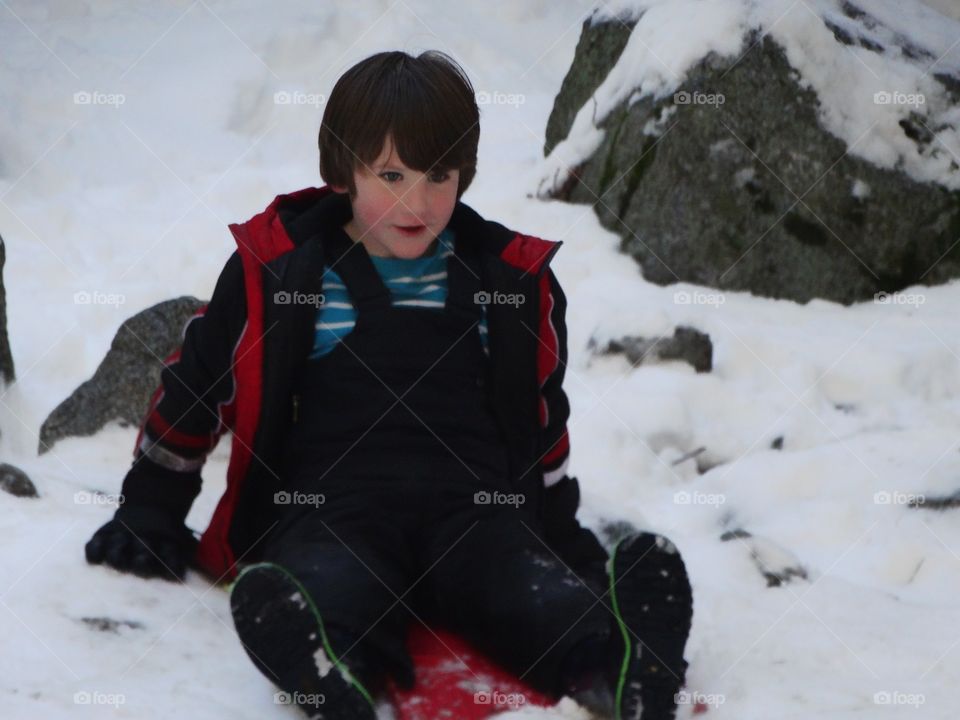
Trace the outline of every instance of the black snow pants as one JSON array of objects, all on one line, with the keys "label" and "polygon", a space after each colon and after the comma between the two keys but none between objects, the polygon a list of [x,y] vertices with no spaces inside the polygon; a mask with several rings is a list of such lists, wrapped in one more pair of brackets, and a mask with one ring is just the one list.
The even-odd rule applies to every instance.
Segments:
[{"label": "black snow pants", "polygon": [[298,416],[286,443],[284,481],[287,491],[282,522],[268,539],[263,558],[289,569],[312,595],[338,656],[379,677],[358,678],[375,686],[388,674],[404,686],[412,683],[412,664],[404,646],[410,622],[449,628],[542,692],[557,693],[563,659],[581,641],[607,633],[610,615],[598,599],[605,589],[574,574],[545,544],[534,513],[511,485],[504,442],[486,394],[487,364],[478,327],[482,306],[475,301],[478,277],[459,248],[448,260],[448,299],[443,310],[396,306],[362,245],[339,233],[331,243],[334,260],[358,313],[354,328],[328,355],[309,361],[297,384]]}]

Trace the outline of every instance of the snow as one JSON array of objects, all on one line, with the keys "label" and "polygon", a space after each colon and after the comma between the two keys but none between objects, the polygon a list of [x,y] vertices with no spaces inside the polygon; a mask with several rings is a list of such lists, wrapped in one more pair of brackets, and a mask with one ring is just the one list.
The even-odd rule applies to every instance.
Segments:
[{"label": "snow", "polygon": [[[847,308],[821,300],[802,305],[682,284],[664,288],[646,283],[590,209],[532,198],[548,164],[539,157],[546,120],[590,8],[574,2],[472,3],[358,1],[352,4],[217,2],[150,4],[55,0],[39,5],[21,0],[0,9],[4,101],[0,109],[0,232],[5,240],[9,330],[19,381],[0,396],[1,457],[30,473],[42,497],[33,501],[0,494],[0,636],[0,713],[5,718],[296,718],[296,710],[274,702],[275,690],[250,662],[233,631],[226,591],[193,574],[184,585],[138,579],[84,563],[82,545],[111,514],[135,441],[135,429],[111,426],[93,438],[65,440],[41,458],[36,455],[38,427],[53,407],[93,373],[123,318],[180,293],[206,298],[233,244],[225,225],[258,212],[276,194],[317,183],[315,145],[319,99],[349,65],[380,49],[446,49],[462,60],[478,89],[493,100],[483,106],[479,174],[464,199],[482,214],[525,232],[565,241],[553,264],[568,297],[571,471],[582,480],[584,523],[623,518],[671,537],[688,563],[697,604],[688,656],[690,697],[710,703],[706,717],[953,718],[960,639],[960,531],[954,513],[908,508],[908,500],[951,494],[960,487],[960,287],[915,288]],[[736,52],[742,28],[758,23],[787,45],[792,62],[825,102],[823,120],[851,145],[863,127],[878,124],[853,150],[949,185],[956,181],[937,158],[906,155],[887,133],[903,108],[863,102],[851,88],[874,92],[871,70],[902,92],[928,87],[914,63],[892,53],[881,62],[861,48],[834,49],[814,15],[837,11],[833,2],[798,3],[776,25],[777,1],[645,2],[642,33],[597,98],[602,110],[639,77],[645,93],[670,93],[687,66],[708,50]],[[668,335],[682,323],[710,333],[715,369],[702,375],[679,363],[631,368],[624,358],[591,356],[586,345],[626,335]],[[916,3],[878,0],[869,4],[878,35],[898,31],[956,67],[960,25]],[[204,491],[187,521],[203,528],[221,491],[228,451],[224,442],[206,465]],[[756,563],[771,569],[800,566],[808,575],[769,589]],[[552,710],[523,709],[513,717],[586,717],[567,700]],[[120,624],[103,632],[82,618],[112,618]],[[557,149],[596,138],[578,117],[583,133]],[[721,542],[720,535],[738,528],[752,535]],[[91,92],[89,105],[73,103],[77,92]],[[679,717],[690,720],[693,703],[685,703]],[[696,460],[674,461],[704,446]],[[609,3],[609,12],[641,6]],[[298,102],[274,103],[278,91]],[[958,148],[948,128],[942,142]],[[715,466],[698,475],[696,461]]]}]

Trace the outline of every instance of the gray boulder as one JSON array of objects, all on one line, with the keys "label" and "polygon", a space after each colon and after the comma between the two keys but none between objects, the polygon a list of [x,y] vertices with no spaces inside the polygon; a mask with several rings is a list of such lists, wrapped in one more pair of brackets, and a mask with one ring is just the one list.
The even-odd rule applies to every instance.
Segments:
[{"label": "gray boulder", "polygon": [[110,349],[90,380],[83,383],[47,417],[41,428],[38,453],[43,454],[63,437],[92,435],[114,420],[125,426],[139,426],[147,409],[151,395],[158,386],[164,359],[180,347],[186,323],[205,303],[192,297],[182,297],[160,303],[129,318],[122,324],[112,342]]},{"label": "gray boulder", "polygon": [[[898,169],[884,169],[851,154],[845,143],[825,130],[818,120],[817,94],[803,86],[781,47],[771,37],[752,34],[744,37],[742,58],[707,55],[688,74],[675,94],[657,98],[650,94],[626,100],[595,124],[606,132],[599,148],[562,178],[553,178],[545,196],[593,205],[602,224],[622,237],[621,249],[637,260],[646,279],[661,285],[686,282],[805,302],[816,296],[848,304],[917,284],[936,285],[960,276],[960,194],[936,184],[919,182]],[[636,21],[617,20],[585,22],[575,56],[547,124],[546,154],[569,134],[574,118],[614,66]],[[927,51],[899,35],[896,46],[883,47],[868,36],[828,22],[838,44],[858,45],[874,52],[925,59]],[[914,113],[900,123],[903,134],[927,154],[938,151],[930,128],[938,129],[932,118]],[[849,26],[876,27],[879,22],[849,1],[842,6]],[[946,98],[960,99],[960,79],[947,71],[932,76]],[[690,101],[696,97],[723,99],[712,103]]]}]

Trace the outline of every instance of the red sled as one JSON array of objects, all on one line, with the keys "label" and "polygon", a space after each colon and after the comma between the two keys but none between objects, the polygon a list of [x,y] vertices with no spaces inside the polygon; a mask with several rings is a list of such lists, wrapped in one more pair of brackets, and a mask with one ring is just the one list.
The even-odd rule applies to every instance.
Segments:
[{"label": "red sled", "polygon": [[461,720],[482,720],[504,712],[519,710],[525,707],[548,707],[555,704],[549,697],[535,690],[476,650],[462,638],[450,632],[418,625],[411,628],[408,638],[408,649],[415,666],[415,686],[410,690],[405,690],[392,683],[389,689],[389,697],[396,712],[396,720],[435,720],[446,718]]}]

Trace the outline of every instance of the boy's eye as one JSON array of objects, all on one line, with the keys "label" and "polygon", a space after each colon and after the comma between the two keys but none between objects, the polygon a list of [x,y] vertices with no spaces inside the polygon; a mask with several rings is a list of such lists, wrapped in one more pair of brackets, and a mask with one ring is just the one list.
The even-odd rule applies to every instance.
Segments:
[{"label": "boy's eye", "polygon": [[[435,171],[428,176],[430,181],[436,183],[442,183],[447,181],[450,177],[449,171]],[[385,171],[379,175],[382,179],[390,183],[396,182],[402,179],[402,174],[395,171]]]}]

